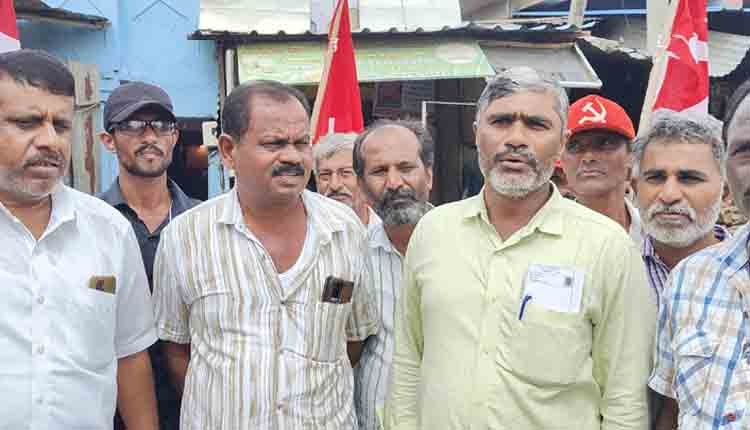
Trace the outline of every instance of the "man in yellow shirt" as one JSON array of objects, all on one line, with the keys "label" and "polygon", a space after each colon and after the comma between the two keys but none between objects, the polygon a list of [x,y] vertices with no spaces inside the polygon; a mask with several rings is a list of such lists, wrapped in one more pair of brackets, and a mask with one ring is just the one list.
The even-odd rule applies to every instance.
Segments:
[{"label": "man in yellow shirt", "polygon": [[549,180],[567,137],[565,129],[568,99],[559,85],[542,79],[533,70],[526,68],[507,71],[489,83],[478,102],[476,130],[479,163],[487,184],[480,195],[434,209],[422,219],[411,239],[404,263],[403,295],[397,320],[391,391],[386,407],[386,422],[390,429],[513,429],[534,430],[647,429],[646,382],[650,372],[656,313],[655,298],[649,288],[640,255],[623,229],[610,219],[562,197]]}]

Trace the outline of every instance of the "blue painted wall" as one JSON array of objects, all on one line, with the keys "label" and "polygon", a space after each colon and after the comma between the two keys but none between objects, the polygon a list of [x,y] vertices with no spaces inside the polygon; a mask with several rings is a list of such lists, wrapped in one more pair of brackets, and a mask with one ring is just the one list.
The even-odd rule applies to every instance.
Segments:
[{"label": "blue painted wall", "polygon": [[[67,9],[75,12],[106,17],[111,23],[106,29],[98,30],[41,22],[19,22],[22,47],[42,49],[62,59],[98,65],[101,75],[102,101],[124,80],[141,80],[159,85],[171,95],[177,116],[200,117],[216,117],[218,90],[218,68],[214,42],[188,40],[187,36],[198,28],[199,0],[46,0],[48,5]],[[102,151],[99,176],[101,185],[107,186],[117,176],[117,163],[112,155]]]}]

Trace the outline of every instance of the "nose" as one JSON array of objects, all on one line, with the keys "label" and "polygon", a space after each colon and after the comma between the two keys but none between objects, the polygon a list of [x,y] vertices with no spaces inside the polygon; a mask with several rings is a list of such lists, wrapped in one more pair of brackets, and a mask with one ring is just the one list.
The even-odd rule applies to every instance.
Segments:
[{"label": "nose", "polygon": [[64,144],[64,139],[60,135],[51,122],[45,122],[44,125],[39,128],[39,131],[35,138],[34,143],[37,148],[43,148],[56,151]]},{"label": "nose", "polygon": [[658,197],[661,202],[666,205],[672,205],[677,203],[683,198],[682,191],[675,177],[669,177],[665,182],[659,193]]},{"label": "nose", "polygon": [[302,155],[296,146],[292,144],[288,144],[284,146],[284,147],[279,156],[279,161],[291,164],[301,164],[302,160]]},{"label": "nose", "polygon": [[394,168],[389,168],[386,180],[386,185],[387,189],[395,190],[399,188],[404,185],[403,177],[398,171],[398,170]]},{"label": "nose", "polygon": [[342,187],[343,183],[339,175],[335,170],[331,174],[329,186],[332,190],[338,190]]}]

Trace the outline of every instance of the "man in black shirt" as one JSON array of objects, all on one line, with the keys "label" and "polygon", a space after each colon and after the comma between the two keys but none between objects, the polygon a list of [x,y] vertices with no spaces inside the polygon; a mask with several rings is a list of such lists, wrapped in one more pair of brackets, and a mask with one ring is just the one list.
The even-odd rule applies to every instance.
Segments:
[{"label": "man in black shirt", "polygon": [[[99,197],[120,211],[131,223],[139,242],[150,288],[152,288],[153,265],[161,231],[176,216],[196,205],[198,201],[189,198],[167,175],[167,169],[171,163],[174,147],[179,137],[172,103],[168,95],[159,87],[139,82],[132,82],[120,86],[111,93],[104,110],[104,131],[99,137],[106,148],[117,155],[119,166],[118,177],[108,190]],[[161,430],[177,430],[179,426],[179,397],[169,379],[167,363],[161,349],[161,345],[159,341],[149,350],[153,367]],[[115,429],[125,429],[118,415],[115,419]]]}]

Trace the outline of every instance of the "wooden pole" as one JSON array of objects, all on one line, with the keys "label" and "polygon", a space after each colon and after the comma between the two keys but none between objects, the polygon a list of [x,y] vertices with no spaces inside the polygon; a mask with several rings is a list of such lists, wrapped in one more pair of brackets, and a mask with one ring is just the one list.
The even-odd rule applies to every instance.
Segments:
[{"label": "wooden pole", "polygon": [[581,27],[583,23],[585,10],[586,10],[588,0],[572,0],[570,6],[569,14],[568,19],[568,24],[578,26],[576,27]]},{"label": "wooden pole", "polygon": [[663,42],[664,33],[666,25],[665,24],[667,16],[669,1],[667,0],[647,0],[647,52],[653,56],[656,54],[658,45]]}]

